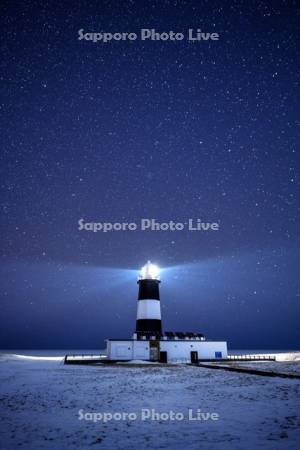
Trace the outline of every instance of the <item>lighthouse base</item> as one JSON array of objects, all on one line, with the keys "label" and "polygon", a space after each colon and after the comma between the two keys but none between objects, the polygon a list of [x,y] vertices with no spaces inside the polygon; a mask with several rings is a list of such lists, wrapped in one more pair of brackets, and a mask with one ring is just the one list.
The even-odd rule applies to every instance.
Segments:
[{"label": "lighthouse base", "polygon": [[209,341],[197,339],[168,339],[163,336],[159,339],[153,336],[153,338],[143,339],[137,339],[137,338],[125,340],[115,339],[107,339],[107,358],[113,360],[122,360],[124,361],[135,360],[177,363],[194,363],[200,360],[222,359],[227,358],[227,342],[223,341]]}]

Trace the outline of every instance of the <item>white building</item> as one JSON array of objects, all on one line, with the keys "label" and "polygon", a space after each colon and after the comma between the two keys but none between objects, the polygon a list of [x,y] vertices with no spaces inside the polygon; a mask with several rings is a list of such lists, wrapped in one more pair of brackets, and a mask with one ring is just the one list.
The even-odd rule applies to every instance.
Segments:
[{"label": "white building", "polygon": [[207,341],[203,335],[199,333],[187,332],[162,332],[159,287],[160,280],[157,267],[149,262],[144,267],[138,280],[139,288],[136,329],[132,339],[107,339],[107,358],[115,361],[124,360],[122,361],[135,360],[170,362],[197,362],[198,360],[227,358],[227,343],[224,341]]},{"label": "white building", "polygon": [[146,341],[134,339],[126,340],[109,339],[107,342],[107,352],[109,358],[113,360],[139,360],[171,362],[188,362],[206,359],[227,358],[227,343],[223,341],[202,341],[190,339],[191,340],[166,340],[162,339],[158,341],[146,340]]}]

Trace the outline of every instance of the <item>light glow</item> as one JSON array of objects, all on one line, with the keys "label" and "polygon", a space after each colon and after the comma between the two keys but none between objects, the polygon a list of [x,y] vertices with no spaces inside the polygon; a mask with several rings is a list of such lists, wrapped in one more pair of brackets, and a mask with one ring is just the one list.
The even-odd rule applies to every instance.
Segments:
[{"label": "light glow", "polygon": [[140,278],[141,279],[155,279],[159,280],[159,267],[149,261],[148,261],[146,265],[141,269]]}]

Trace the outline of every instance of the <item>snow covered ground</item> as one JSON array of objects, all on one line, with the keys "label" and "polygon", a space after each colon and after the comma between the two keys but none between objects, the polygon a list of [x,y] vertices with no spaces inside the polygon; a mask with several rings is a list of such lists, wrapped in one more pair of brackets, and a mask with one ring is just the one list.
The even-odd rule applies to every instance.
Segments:
[{"label": "snow covered ground", "polygon": [[[300,380],[263,377],[188,366],[160,366],[148,364],[142,367],[133,365],[107,366],[64,366],[60,356],[30,356],[24,357],[2,354],[0,358],[0,449],[76,449],[97,448],[113,450],[158,449],[190,449],[217,450],[266,449],[275,450],[300,448]],[[171,411],[184,415],[183,420],[165,420],[161,417],[156,420],[142,420],[142,410],[150,410],[167,413]],[[96,419],[103,413],[131,413],[136,415],[136,419],[102,421],[78,420],[83,416]],[[199,420],[188,420],[188,409],[192,410],[194,419],[198,408],[204,413],[214,413],[218,415],[217,421],[202,415]],[[299,362],[285,363],[294,367],[299,367]],[[89,413],[99,413],[94,416]]]},{"label": "snow covered ground", "polygon": [[266,361],[266,362],[242,362],[233,363],[234,365],[238,365],[244,367],[248,367],[262,369],[270,370],[276,372],[287,372],[300,374],[300,360],[298,363],[290,362],[277,362],[269,361],[271,362]]}]

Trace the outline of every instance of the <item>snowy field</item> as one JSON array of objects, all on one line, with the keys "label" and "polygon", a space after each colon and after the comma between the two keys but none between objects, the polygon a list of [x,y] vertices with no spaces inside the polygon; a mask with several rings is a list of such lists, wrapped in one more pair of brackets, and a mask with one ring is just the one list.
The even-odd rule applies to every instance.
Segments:
[{"label": "snowy field", "polygon": [[234,365],[238,365],[244,367],[248,367],[262,369],[270,370],[276,372],[288,372],[293,373],[300,374],[300,360],[298,363],[290,362],[279,362],[269,361],[271,362],[265,361],[267,362],[246,362],[240,363],[242,362],[233,363]]},{"label": "snowy field", "polygon": [[[220,450],[265,449],[275,450],[300,448],[300,380],[273,378],[186,366],[160,366],[148,364],[143,367],[122,365],[118,366],[64,366],[61,357],[20,357],[7,354],[0,354],[0,441],[1,449],[76,449],[97,448],[113,450],[174,449]],[[79,420],[82,415],[88,418],[99,418],[101,413],[133,413],[138,419],[101,421]],[[142,419],[142,410],[152,410],[162,413],[180,413],[185,417],[181,420],[165,420],[161,417],[156,420]],[[206,415],[200,416],[200,420],[188,420],[188,410],[192,409],[194,419],[198,408],[204,413],[214,413],[214,420]],[[284,363],[298,370],[300,362]],[[86,413],[99,413],[94,416]],[[256,363],[264,365],[273,363]]]},{"label": "snowy field", "polygon": [[[262,369],[270,370],[276,372],[288,372],[293,373],[300,374],[300,352],[283,352],[279,353],[273,352],[266,352],[268,356],[273,356],[276,358],[276,362],[272,361],[268,361],[244,362],[238,362],[232,361],[232,364],[237,365],[244,367],[248,367]],[[258,353],[250,352],[250,354],[258,356],[265,352]]]}]

